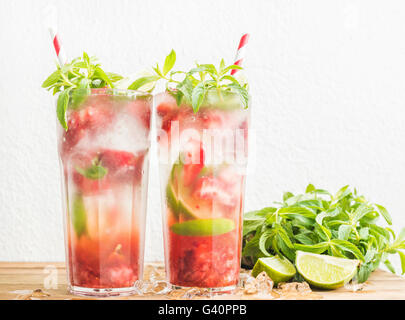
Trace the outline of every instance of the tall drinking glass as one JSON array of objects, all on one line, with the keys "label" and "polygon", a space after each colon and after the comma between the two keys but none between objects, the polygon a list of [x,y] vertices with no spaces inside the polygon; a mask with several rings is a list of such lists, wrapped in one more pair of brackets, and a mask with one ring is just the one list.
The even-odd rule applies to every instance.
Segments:
[{"label": "tall drinking glass", "polygon": [[146,206],[149,161],[148,154],[150,144],[149,131],[152,99],[151,95],[128,90],[105,89],[77,90],[71,92],[67,114],[68,131],[65,131],[58,123],[58,142],[62,179],[63,205],[65,220],[65,246],[69,289],[73,294],[105,296],[116,295],[126,295],[134,293],[133,286],[136,280],[142,279]]},{"label": "tall drinking glass", "polygon": [[169,282],[176,287],[194,287],[207,288],[212,291],[221,292],[234,289],[239,279],[242,231],[242,217],[244,201],[244,190],[246,174],[247,144],[249,121],[249,109],[244,108],[238,95],[227,92],[219,92],[215,90],[208,93],[198,112],[194,112],[190,104],[184,101],[179,107],[171,94],[166,92],[155,96],[157,115],[158,143],[161,185],[166,273]]}]

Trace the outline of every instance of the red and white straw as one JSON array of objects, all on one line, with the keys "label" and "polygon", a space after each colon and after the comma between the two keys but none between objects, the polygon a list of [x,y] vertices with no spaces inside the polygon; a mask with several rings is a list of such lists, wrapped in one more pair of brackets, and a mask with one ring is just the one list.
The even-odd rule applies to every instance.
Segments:
[{"label": "red and white straw", "polygon": [[49,28],[50,33],[52,42],[59,62],[61,66],[67,63],[67,58],[64,50],[62,45],[61,44],[59,36],[55,29],[51,28]]},{"label": "red and white straw", "polygon": [[53,46],[55,50],[56,55],[61,66],[67,63],[67,59],[66,54],[60,40],[60,37],[57,31],[57,10],[55,6],[51,5],[49,5],[43,9],[44,21],[44,22],[50,33],[51,38]]},{"label": "red and white straw", "polygon": [[[243,60],[245,57],[246,48],[248,43],[249,38],[249,34],[247,33],[242,36],[239,43],[235,60],[234,65],[242,66]],[[231,71],[231,75],[234,75],[237,71],[238,73],[238,69],[232,69]]]}]

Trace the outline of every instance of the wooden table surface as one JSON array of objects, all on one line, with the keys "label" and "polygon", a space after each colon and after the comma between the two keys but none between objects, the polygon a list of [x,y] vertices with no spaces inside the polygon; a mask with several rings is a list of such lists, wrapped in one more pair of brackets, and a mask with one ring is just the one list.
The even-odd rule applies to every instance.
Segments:
[{"label": "wooden table surface", "polygon": [[[0,262],[0,299],[4,300],[11,299],[81,299],[67,292],[65,263]],[[355,291],[352,288],[346,287],[331,291],[322,291],[314,290],[313,294],[306,296],[295,296],[297,295],[284,296],[270,295],[266,297],[261,296],[241,294],[237,295],[223,295],[215,297],[218,299],[272,299],[276,298],[281,299],[347,299],[351,300],[360,299],[405,299],[405,279],[381,270],[376,270],[362,288],[361,290]],[[182,299],[182,295],[151,295],[137,296],[121,297],[120,299]],[[152,267],[155,271],[157,267],[163,270],[162,264],[150,264],[145,267],[145,275]],[[49,275],[54,275],[53,280],[57,279],[57,282],[49,282]],[[31,295],[32,290],[42,289],[41,290]],[[53,285],[57,288],[48,288]]]}]

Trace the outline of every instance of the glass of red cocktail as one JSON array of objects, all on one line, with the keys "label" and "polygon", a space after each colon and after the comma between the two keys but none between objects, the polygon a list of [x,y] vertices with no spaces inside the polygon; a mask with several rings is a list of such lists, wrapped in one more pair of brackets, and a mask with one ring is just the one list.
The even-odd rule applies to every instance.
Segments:
[{"label": "glass of red cocktail", "polygon": [[249,109],[243,104],[239,95],[228,91],[210,90],[206,95],[197,112],[185,98],[179,106],[175,99],[176,91],[158,94],[155,98],[157,120],[161,185],[163,208],[164,242],[167,280],[175,287],[194,287],[207,288],[212,291],[221,292],[232,290],[237,284],[239,280],[244,192],[246,174],[247,144],[249,121]]},{"label": "glass of red cocktail", "polygon": [[64,205],[66,254],[69,288],[72,293],[82,295],[127,295],[135,292],[133,286],[136,280],[142,279],[143,265],[144,236],[148,174],[148,159],[150,123],[152,95],[135,91],[106,88],[96,89],[73,89],[68,100],[66,115],[67,131],[58,125],[58,140]]}]

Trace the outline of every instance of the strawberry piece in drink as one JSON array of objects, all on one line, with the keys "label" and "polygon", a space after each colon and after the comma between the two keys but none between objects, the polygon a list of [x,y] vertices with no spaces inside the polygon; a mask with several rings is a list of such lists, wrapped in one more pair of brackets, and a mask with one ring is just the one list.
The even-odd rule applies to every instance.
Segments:
[{"label": "strawberry piece in drink", "polygon": [[198,199],[205,200],[214,201],[218,204],[225,206],[234,207],[238,204],[239,195],[234,193],[231,186],[227,183],[220,179],[215,177],[210,176],[208,177],[202,177],[197,181],[195,190],[193,196]]},{"label": "strawberry piece in drink", "polygon": [[170,133],[172,122],[178,120],[179,108],[174,102],[174,104],[166,102],[163,102],[157,106],[157,114],[161,120],[161,124],[160,128],[168,133]]},{"label": "strawberry piece in drink", "polygon": [[127,181],[134,180],[135,183],[139,183],[142,177],[142,171],[144,158],[145,154],[141,153],[136,156],[132,153],[124,151],[112,150],[103,150],[100,154],[99,158],[103,166],[104,166],[109,170],[109,174],[112,179],[119,181]]},{"label": "strawberry piece in drink", "polygon": [[145,128],[149,130],[150,129],[151,113],[150,108],[150,104],[148,101],[139,99],[140,100],[135,100],[129,103],[127,107],[129,113],[137,118],[143,126]]},{"label": "strawberry piece in drink", "polygon": [[183,167],[183,171],[182,182],[185,187],[189,186],[195,182],[197,177],[200,173],[204,166],[204,151],[201,142],[197,141],[190,141],[186,144],[186,148],[182,152],[183,156],[182,160],[184,164]]},{"label": "strawberry piece in drink", "polygon": [[94,136],[98,131],[103,130],[111,123],[114,117],[113,111],[97,106],[93,106],[91,105],[79,110],[75,110],[71,111],[68,117],[68,131],[64,132],[64,138],[62,142],[62,150],[63,154],[70,151],[77,143],[87,135]]}]

